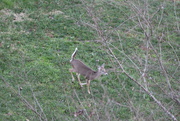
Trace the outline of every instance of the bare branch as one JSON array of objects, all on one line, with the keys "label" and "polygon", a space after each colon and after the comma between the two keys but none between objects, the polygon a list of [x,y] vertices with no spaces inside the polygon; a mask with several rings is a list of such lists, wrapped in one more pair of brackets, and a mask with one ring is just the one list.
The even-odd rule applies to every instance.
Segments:
[{"label": "bare branch", "polygon": [[117,62],[120,67],[123,71],[123,73],[133,81],[147,93],[155,102],[155,103],[159,105],[163,110],[164,111],[175,121],[177,121],[176,117],[165,108],[160,101],[156,99],[152,93],[150,92],[144,87],[136,80],[132,77],[131,78],[130,74],[127,73],[124,68],[123,65],[122,65],[114,54],[111,48],[109,46],[108,49],[110,51],[111,55],[113,55],[114,58]]},{"label": "bare branch", "polygon": [[18,97],[19,98],[20,98],[23,103],[24,103],[26,107],[32,111],[38,116],[40,120],[45,121],[47,121],[47,118],[46,117],[42,117],[42,115],[34,108],[36,107],[31,106],[33,105],[29,103],[31,102],[28,102],[18,91],[20,90],[17,91],[11,86],[9,84],[4,78],[4,77],[0,75],[0,78],[5,84],[12,92],[13,93],[17,95]]}]

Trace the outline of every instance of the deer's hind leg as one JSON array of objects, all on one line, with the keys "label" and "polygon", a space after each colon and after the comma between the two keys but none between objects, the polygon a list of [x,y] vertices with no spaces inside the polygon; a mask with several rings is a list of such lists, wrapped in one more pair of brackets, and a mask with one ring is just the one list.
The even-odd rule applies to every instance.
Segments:
[{"label": "deer's hind leg", "polygon": [[72,77],[72,81],[73,83],[75,79],[72,73],[73,72],[75,72],[73,68],[71,68],[70,70],[69,68],[69,73],[70,71]]},{"label": "deer's hind leg", "polygon": [[78,80],[79,83],[81,87],[87,83],[81,83],[80,78],[80,74],[76,73]]}]

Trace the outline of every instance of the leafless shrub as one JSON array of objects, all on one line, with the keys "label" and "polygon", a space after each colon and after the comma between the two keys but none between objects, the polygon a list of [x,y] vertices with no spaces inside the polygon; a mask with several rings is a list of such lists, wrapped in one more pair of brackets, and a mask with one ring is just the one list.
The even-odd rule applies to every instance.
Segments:
[{"label": "leafless shrub", "polygon": [[[120,2],[112,0],[108,1],[102,1],[102,3],[105,3],[114,7],[120,7],[125,4],[130,10],[131,14],[125,21],[121,23],[117,27],[107,26],[110,24],[104,22],[99,16],[98,12],[95,5],[96,5],[95,1],[91,2],[88,2],[84,0],[81,0],[87,12],[87,14],[91,20],[87,21],[82,20],[81,18],[81,22],[84,26],[88,26],[95,30],[99,39],[104,46],[105,50],[110,57],[112,57],[112,65],[115,70],[119,68],[122,70],[122,74],[126,75],[129,79],[137,84],[144,92],[150,96],[159,107],[173,120],[177,121],[177,119],[173,113],[169,109],[173,104],[171,106],[167,106],[158,96],[159,94],[151,88],[151,85],[154,85],[161,89],[161,93],[166,95],[168,97],[175,103],[180,104],[178,92],[171,83],[178,84],[176,76],[175,79],[177,81],[172,81],[174,80],[172,76],[177,75],[177,71],[179,70],[179,58],[177,53],[170,41],[166,40],[167,36],[168,30],[159,30],[164,27],[167,28],[168,26],[163,21],[164,13],[164,9],[165,5],[163,3],[156,7],[152,6],[149,1],[145,0],[146,1],[136,1],[132,0],[132,1],[128,0],[125,2]],[[143,51],[143,55],[144,56],[140,57],[138,52],[133,52],[130,57],[124,50],[124,45],[122,45],[122,41],[121,36],[118,31],[122,32],[121,27],[126,26],[126,35],[130,34],[134,34],[134,38],[141,36],[142,45],[138,47]],[[166,60],[163,59],[164,47],[167,43],[171,49],[177,61],[175,62],[177,66],[174,72],[170,73],[165,65]],[[156,78],[150,75],[151,70],[154,70],[155,67],[157,67],[160,73],[160,77],[162,77],[161,84],[157,82]],[[111,39],[114,34],[119,37],[119,46],[114,44],[113,45],[112,41],[118,41],[118,40],[113,40]],[[125,68],[131,66],[135,70],[133,75],[137,75],[135,77]],[[130,20],[134,25],[129,27],[125,23]],[[179,25],[176,21],[176,27],[179,32]],[[176,6],[174,12],[177,18]],[[155,38],[157,44],[152,44]],[[130,63],[123,62],[123,58],[124,59]],[[121,57],[114,51],[118,51]],[[132,104],[131,108],[133,111],[133,103],[129,103]],[[106,29],[102,26],[102,25],[106,25]],[[118,75],[120,73],[114,72]],[[156,57],[152,57],[153,54]]]}]

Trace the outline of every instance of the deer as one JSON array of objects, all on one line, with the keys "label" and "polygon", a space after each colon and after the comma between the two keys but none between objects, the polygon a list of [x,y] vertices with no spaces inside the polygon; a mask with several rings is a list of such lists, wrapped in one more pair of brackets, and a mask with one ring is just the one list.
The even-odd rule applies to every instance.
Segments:
[{"label": "deer", "polygon": [[[72,67],[74,68],[69,69],[70,72],[72,77],[72,81],[73,83],[75,79],[73,75],[73,72],[75,72],[80,86],[81,88],[83,85],[87,85],[87,90],[89,94],[91,93],[90,90],[90,82],[93,80],[98,78],[102,75],[106,75],[108,74],[105,69],[104,66],[105,64],[100,65],[102,66],[98,66],[98,70],[96,71],[93,70],[87,66],[81,61],[76,59],[74,59],[76,55],[78,49],[76,47],[75,50],[71,56],[70,62]],[[80,75],[84,76],[86,80],[86,83],[81,83],[80,76]]]}]

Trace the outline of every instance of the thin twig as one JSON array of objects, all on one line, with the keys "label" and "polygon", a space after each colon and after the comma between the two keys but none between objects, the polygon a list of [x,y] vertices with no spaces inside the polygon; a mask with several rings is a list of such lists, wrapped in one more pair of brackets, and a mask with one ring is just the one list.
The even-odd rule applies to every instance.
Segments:
[{"label": "thin twig", "polygon": [[132,77],[131,78],[130,74],[127,73],[122,65],[114,54],[111,48],[109,46],[108,49],[110,51],[111,55],[113,55],[114,58],[117,62],[120,67],[123,71],[124,74],[133,81],[147,93],[155,102],[155,103],[159,105],[163,110],[164,111],[175,121],[177,121],[176,117],[165,108],[160,101],[155,98],[155,96],[144,87],[136,80]]},{"label": "thin twig", "polygon": [[13,93],[17,95],[18,97],[19,98],[20,98],[23,103],[24,103],[26,107],[32,111],[38,116],[40,120],[45,121],[47,121],[47,118],[46,117],[42,117],[40,113],[38,112],[37,111],[23,96],[11,86],[9,84],[5,79],[4,77],[0,75],[0,78],[5,84],[12,92]]},{"label": "thin twig", "polygon": [[82,106],[85,113],[89,121],[90,121],[90,117],[87,112],[86,109],[82,103],[78,95],[74,89],[74,92],[81,106]]}]

